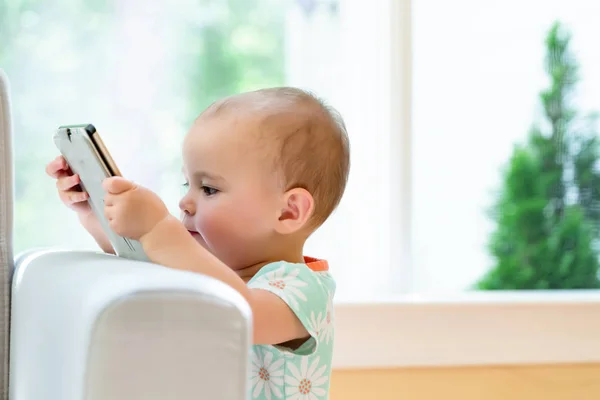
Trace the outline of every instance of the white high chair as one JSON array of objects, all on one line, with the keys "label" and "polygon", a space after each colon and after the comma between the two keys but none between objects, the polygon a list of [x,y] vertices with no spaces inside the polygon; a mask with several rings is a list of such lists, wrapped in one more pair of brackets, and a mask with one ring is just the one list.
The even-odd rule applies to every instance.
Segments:
[{"label": "white high chair", "polygon": [[[241,400],[246,397],[249,349],[251,344],[251,313],[248,305],[237,292],[216,280],[197,274],[169,269],[149,263],[131,261],[105,254],[77,251],[30,251],[13,260],[12,243],[13,203],[13,177],[10,108],[6,75],[0,70],[0,393],[3,400],[155,400],[174,399]],[[47,144],[52,147],[51,132]]]}]

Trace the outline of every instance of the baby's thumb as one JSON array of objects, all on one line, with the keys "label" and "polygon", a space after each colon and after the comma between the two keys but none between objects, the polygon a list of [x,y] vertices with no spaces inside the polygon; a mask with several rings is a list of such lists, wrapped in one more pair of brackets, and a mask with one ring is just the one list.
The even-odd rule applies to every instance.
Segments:
[{"label": "baby's thumb", "polygon": [[119,194],[134,188],[134,183],[121,177],[111,177],[103,180],[103,187],[105,191],[111,194]]}]

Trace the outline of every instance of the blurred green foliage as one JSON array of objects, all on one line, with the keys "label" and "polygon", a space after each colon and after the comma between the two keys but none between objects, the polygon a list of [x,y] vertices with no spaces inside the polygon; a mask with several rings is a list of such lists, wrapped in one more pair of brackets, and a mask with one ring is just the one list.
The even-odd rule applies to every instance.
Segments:
[{"label": "blurred green foliage", "polygon": [[501,194],[493,210],[493,217],[497,226],[490,240],[490,251],[497,263],[476,286],[483,290],[574,289],[600,288],[599,272],[600,206],[600,173],[598,166],[600,151],[594,116],[580,116],[572,103],[578,78],[578,65],[570,49],[571,36],[559,23],[555,23],[546,37],[546,71],[551,85],[540,94],[545,119],[532,129],[526,144],[516,146],[508,165]]}]

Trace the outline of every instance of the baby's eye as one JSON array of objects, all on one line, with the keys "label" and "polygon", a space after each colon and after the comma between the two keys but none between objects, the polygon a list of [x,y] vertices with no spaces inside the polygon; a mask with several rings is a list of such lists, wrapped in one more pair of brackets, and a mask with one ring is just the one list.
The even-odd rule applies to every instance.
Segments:
[{"label": "baby's eye", "polygon": [[210,197],[218,193],[219,192],[217,189],[207,186],[203,185],[201,188],[205,195]]}]

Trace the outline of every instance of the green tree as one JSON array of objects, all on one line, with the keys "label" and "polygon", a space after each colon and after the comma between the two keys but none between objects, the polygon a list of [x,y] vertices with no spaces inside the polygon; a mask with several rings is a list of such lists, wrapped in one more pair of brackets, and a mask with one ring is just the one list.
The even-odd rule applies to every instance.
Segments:
[{"label": "green tree", "polygon": [[491,237],[489,248],[496,265],[477,283],[477,288],[485,290],[570,289],[600,288],[598,249],[600,221],[600,173],[597,168],[600,153],[593,117],[581,117],[572,104],[578,77],[578,65],[570,50],[571,35],[556,22],[546,37],[546,69],[551,85],[540,94],[545,120],[531,128],[526,145],[516,145],[507,169],[502,190],[492,214],[497,226]]}]

